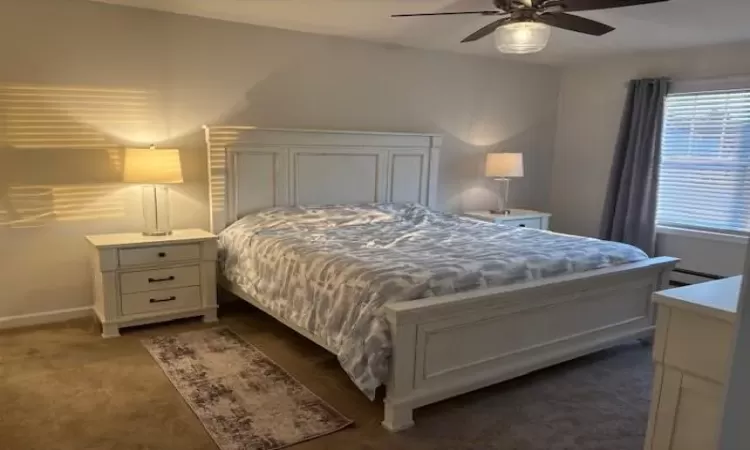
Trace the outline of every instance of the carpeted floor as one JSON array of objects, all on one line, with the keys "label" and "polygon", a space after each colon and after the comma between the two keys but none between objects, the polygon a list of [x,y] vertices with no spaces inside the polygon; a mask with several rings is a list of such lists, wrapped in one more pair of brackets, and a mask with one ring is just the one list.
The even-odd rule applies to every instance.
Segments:
[{"label": "carpeted floor", "polygon": [[[351,428],[291,447],[300,450],[337,448],[356,449],[469,449],[534,450],[641,450],[646,426],[651,377],[649,351],[636,342],[418,410],[415,415],[416,428],[393,435],[381,428],[382,404],[369,402],[348,380],[332,356],[247,305],[239,304],[223,308],[221,325],[228,326],[271,358],[356,424]],[[9,450],[56,449],[60,450],[147,449],[171,450],[217,449],[204,428],[139,341],[143,338],[209,327],[193,320],[136,329],[117,339],[102,340],[93,321],[83,320],[64,324],[1,332],[0,342],[0,447]]]}]

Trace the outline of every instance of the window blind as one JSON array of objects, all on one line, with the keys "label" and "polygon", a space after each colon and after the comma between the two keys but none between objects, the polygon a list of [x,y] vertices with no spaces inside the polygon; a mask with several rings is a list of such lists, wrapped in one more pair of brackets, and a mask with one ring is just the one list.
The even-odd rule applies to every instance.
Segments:
[{"label": "window blind", "polygon": [[750,233],[750,89],[727,91],[671,94],[666,99],[664,117],[658,194],[657,225],[742,234]]}]

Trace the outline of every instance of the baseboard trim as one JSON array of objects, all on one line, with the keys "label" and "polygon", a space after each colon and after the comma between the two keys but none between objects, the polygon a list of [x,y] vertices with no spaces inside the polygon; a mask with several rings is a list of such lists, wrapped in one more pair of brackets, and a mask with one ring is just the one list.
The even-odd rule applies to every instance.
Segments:
[{"label": "baseboard trim", "polygon": [[64,309],[31,314],[20,315],[14,316],[0,317],[0,329],[8,329],[59,322],[92,316],[92,307],[83,307]]}]

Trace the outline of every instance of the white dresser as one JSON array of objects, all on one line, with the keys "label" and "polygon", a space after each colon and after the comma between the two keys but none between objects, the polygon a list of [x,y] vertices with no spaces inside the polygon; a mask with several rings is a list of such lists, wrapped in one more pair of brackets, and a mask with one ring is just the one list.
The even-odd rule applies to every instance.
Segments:
[{"label": "white dresser", "polygon": [[172,235],[155,237],[134,233],[94,235],[85,237],[90,245],[91,264],[93,273],[94,310],[102,325],[102,337],[119,337],[119,328],[195,316],[203,316],[205,322],[217,321],[216,278],[217,244],[215,235],[202,230],[176,230]]},{"label": "white dresser", "polygon": [[662,291],[654,294],[654,300],[658,309],[657,327],[653,356],[655,364],[654,387],[645,450],[713,450],[717,448],[724,391],[729,369],[735,318],[742,278],[737,277]]},{"label": "white dresser", "polygon": [[485,221],[496,223],[500,223],[509,226],[514,226],[523,227],[546,230],[549,228],[549,219],[551,215],[547,213],[529,210],[517,209],[512,209],[506,214],[498,214],[487,211],[469,211],[464,213],[465,216]]}]

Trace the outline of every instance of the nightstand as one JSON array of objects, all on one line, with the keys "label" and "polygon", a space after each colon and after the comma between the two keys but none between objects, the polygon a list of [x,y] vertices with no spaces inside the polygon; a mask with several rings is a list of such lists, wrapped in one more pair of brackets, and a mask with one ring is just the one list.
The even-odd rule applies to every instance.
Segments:
[{"label": "nightstand", "polygon": [[501,224],[508,226],[514,226],[531,228],[545,230],[549,230],[549,219],[552,214],[528,210],[516,209],[512,209],[509,214],[494,214],[487,211],[471,211],[463,213],[465,216],[485,221]]},{"label": "nightstand", "polygon": [[202,315],[205,322],[217,321],[216,280],[217,242],[216,236],[201,229],[176,230],[170,236],[145,236],[139,233],[106,234],[86,236],[90,249],[94,294],[94,310],[102,325],[102,337],[118,337],[120,328]]}]

